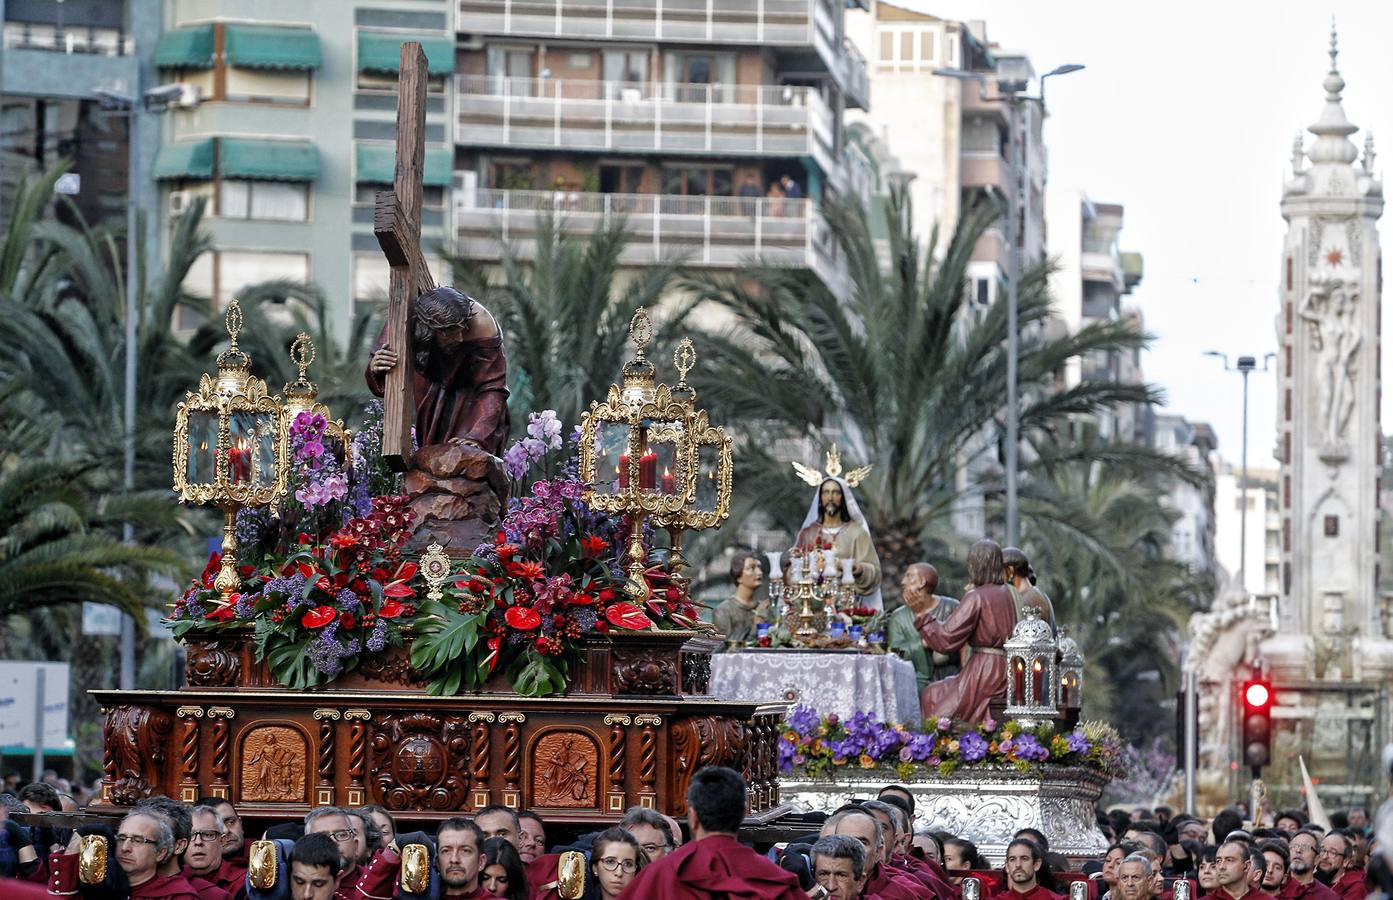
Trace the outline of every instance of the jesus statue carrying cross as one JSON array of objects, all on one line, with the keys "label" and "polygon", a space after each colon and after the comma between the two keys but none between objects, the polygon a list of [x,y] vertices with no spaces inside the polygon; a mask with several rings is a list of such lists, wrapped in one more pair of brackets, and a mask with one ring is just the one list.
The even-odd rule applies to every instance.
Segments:
[{"label": "jesus statue carrying cross", "polygon": [[371,391],[384,398],[383,457],[400,472],[411,467],[413,424],[416,445],[467,444],[498,457],[509,434],[507,367],[500,331],[492,315],[477,301],[452,287],[435,285],[420,248],[427,62],[419,42],[402,43],[398,89],[396,163],[393,190],[377,193],[373,229],[391,268],[388,318],[375,346],[365,375]]}]

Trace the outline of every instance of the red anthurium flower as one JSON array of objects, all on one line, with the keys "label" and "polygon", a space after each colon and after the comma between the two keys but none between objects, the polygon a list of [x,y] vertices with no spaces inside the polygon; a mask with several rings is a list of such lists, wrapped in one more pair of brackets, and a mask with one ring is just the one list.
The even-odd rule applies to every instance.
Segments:
[{"label": "red anthurium flower", "polygon": [[399,617],[405,613],[406,607],[400,601],[393,599],[387,599],[382,605],[377,614],[382,618],[395,618]]},{"label": "red anthurium flower", "polygon": [[611,588],[604,588],[599,592],[598,599],[603,603],[608,603],[613,602],[616,598],[616,592]]},{"label": "red anthurium flower", "polygon": [[315,574],[315,569],[310,563],[301,561],[296,566],[298,573],[308,579]]},{"label": "red anthurium flower", "polygon": [[505,620],[510,626],[519,630],[533,630],[541,626],[542,616],[534,609],[523,607],[514,606],[507,609],[505,613]]},{"label": "red anthurium flower", "polygon": [[606,619],[612,624],[618,627],[634,630],[638,630],[651,627],[653,623],[640,607],[628,602],[620,602],[612,605],[605,612]]},{"label": "red anthurium flower", "polygon": [[487,659],[489,666],[489,671],[492,672],[496,667],[499,657],[499,649],[501,642],[501,637],[493,637],[487,640],[487,645],[490,651]]},{"label": "red anthurium flower", "polygon": [[414,562],[403,562],[394,576],[395,580],[408,581],[418,572],[418,564]]},{"label": "red anthurium flower", "polygon": [[305,613],[300,622],[303,626],[309,628],[322,628],[337,618],[338,612],[334,607],[325,605]]},{"label": "red anthurium flower", "polygon": [[296,543],[300,545],[311,545],[312,540],[309,534],[304,532],[298,532],[296,539]]},{"label": "red anthurium flower", "polygon": [[345,629],[352,629],[357,626],[356,620],[353,614],[345,612],[339,616],[339,622],[341,627]]},{"label": "red anthurium flower", "polygon": [[216,621],[227,621],[235,618],[236,613],[231,605],[220,605],[205,614],[205,619]]},{"label": "red anthurium flower", "polygon": [[581,543],[584,550],[588,555],[597,557],[610,546],[609,542],[595,535],[586,535],[581,538]]},{"label": "red anthurium flower", "polygon": [[200,579],[206,582],[215,577],[220,568],[221,560],[221,553],[216,551],[211,554]]},{"label": "red anthurium flower", "polygon": [[241,577],[245,578],[251,575],[256,571],[256,567],[253,565],[244,565],[238,567],[237,572]]},{"label": "red anthurium flower", "polygon": [[414,590],[404,583],[400,581],[395,581],[383,587],[383,593],[385,597],[396,598],[410,597],[414,596]]},{"label": "red anthurium flower", "polygon": [[594,595],[578,592],[569,596],[569,603],[572,605],[592,605],[597,601]]}]

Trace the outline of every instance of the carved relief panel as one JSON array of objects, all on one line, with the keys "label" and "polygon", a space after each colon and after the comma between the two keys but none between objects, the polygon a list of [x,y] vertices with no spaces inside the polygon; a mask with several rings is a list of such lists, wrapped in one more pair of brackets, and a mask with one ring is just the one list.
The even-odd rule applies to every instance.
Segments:
[{"label": "carved relief panel", "polygon": [[371,746],[375,790],[383,806],[396,810],[447,810],[463,808],[467,797],[469,772],[469,729],[464,717],[419,714],[389,715],[374,719]]},{"label": "carved relief panel", "polygon": [[308,803],[308,785],[306,776],[309,757],[308,743],[303,733],[295,728],[283,725],[262,725],[249,730],[242,739],[242,749],[239,759],[239,796],[241,802],[267,802]]},{"label": "carved relief panel", "polygon": [[597,741],[587,732],[576,730],[554,730],[546,733],[532,745],[530,775],[530,805],[541,807],[571,809],[598,809],[599,751]]}]

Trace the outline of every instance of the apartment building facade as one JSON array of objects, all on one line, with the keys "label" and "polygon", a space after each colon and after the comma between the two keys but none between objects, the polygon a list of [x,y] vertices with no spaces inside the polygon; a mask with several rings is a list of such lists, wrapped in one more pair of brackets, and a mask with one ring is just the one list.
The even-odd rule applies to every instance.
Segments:
[{"label": "apartment building facade", "polygon": [[869,87],[863,62],[843,34],[843,3],[832,0],[636,0],[624,3],[503,0],[458,0],[457,23],[455,232],[460,250],[477,259],[497,259],[504,239],[526,256],[539,225],[549,217],[582,234],[622,217],[632,232],[624,262],[639,266],[678,256],[692,267],[732,268],[753,257],[813,269],[830,282],[838,278],[838,261],[817,209],[830,193],[864,192],[869,172],[864,158],[842,133],[843,109],[869,105]]}]

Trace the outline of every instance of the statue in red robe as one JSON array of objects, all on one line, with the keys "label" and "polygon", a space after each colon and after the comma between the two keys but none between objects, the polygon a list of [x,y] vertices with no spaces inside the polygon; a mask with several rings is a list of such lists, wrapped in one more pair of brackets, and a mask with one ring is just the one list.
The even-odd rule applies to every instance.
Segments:
[{"label": "statue in red robe", "polygon": [[[451,286],[441,286],[417,298],[413,307],[411,348],[415,369],[413,385],[416,408],[416,443],[422,447],[454,441],[470,444],[499,457],[509,433],[507,366],[501,334],[494,318],[481,304]],[[377,338],[366,374],[367,384],[376,396],[383,396],[386,372],[397,365],[399,349],[386,345],[386,330]]]},{"label": "statue in red robe", "polygon": [[957,675],[929,684],[921,693],[921,710],[926,719],[945,717],[977,723],[986,718],[990,700],[1005,697],[1006,662],[1004,644],[1010,638],[1017,621],[1016,601],[1005,583],[1001,547],[991,540],[982,540],[971,546],[967,560],[968,575],[975,587],[966,593],[946,622],[939,623],[929,611],[916,615],[915,623],[928,647],[940,653],[955,654],[964,646],[970,647],[971,656]]}]

